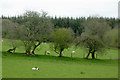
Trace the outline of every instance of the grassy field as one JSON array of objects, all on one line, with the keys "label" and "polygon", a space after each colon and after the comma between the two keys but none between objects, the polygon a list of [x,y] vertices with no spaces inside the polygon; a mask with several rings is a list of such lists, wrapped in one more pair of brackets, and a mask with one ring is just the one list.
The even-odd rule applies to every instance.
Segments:
[{"label": "grassy field", "polygon": [[[36,52],[37,56],[31,56],[20,54],[25,52],[23,46],[19,47],[16,51],[16,54],[14,54],[6,53],[6,52],[10,47],[11,49],[10,40],[4,39],[2,46],[2,67],[3,72],[2,73],[2,77],[5,78],[117,78],[118,76],[118,60],[116,60],[118,57],[118,50],[116,49],[108,49],[106,53],[106,55],[98,55],[98,59],[94,60],[89,60],[83,59],[83,55],[88,53],[87,52],[86,49],[80,47],[76,49],[72,47],[67,50],[64,50],[64,57],[56,57],[59,55],[52,51],[54,50],[49,48],[49,44],[42,44],[37,48]],[[76,53],[71,59],[70,55],[72,50],[76,50]],[[39,67],[40,70],[38,71],[34,71],[33,72],[32,67],[36,67],[35,66]],[[51,54],[49,55],[44,55],[45,50],[47,50],[51,52]],[[20,41],[16,41],[19,43],[20,43]]]}]

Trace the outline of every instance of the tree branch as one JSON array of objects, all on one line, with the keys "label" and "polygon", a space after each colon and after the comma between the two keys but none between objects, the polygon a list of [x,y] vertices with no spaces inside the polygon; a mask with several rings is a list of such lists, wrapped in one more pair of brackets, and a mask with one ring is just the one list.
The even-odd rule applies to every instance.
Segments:
[{"label": "tree branch", "polygon": [[56,46],[54,51],[58,54],[60,53],[56,51],[57,47]]}]

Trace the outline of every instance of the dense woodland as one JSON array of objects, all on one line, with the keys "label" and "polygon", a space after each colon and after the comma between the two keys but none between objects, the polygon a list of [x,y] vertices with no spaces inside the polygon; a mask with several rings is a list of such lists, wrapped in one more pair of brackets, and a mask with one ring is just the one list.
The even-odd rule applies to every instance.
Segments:
[{"label": "dense woodland", "polygon": [[[3,38],[14,39],[20,40],[23,42],[26,51],[25,54],[35,54],[35,49],[43,42],[50,42],[54,44],[52,46],[54,51],[58,54],[61,54],[58,56],[62,57],[62,52],[63,50],[68,48],[73,45],[78,46],[83,46],[87,48],[88,48],[88,54],[86,57],[87,60],[90,54],[92,54],[92,59],[95,59],[95,53],[98,52],[104,51],[103,49],[107,48],[106,47],[106,46],[118,48],[120,47],[120,44],[118,40],[118,32],[120,21],[119,19],[115,18],[94,17],[86,17],[88,18],[82,17],[77,18],[67,17],[53,17],[47,16],[47,13],[45,12],[40,13],[32,11],[27,11],[27,12],[22,15],[23,16],[18,16],[10,17],[2,16],[2,22],[3,26],[2,35]],[[8,52],[10,52],[10,50],[15,50],[16,48],[15,44],[14,42],[13,49],[9,49]]]},{"label": "dense woodland", "polygon": [[[84,23],[88,20],[95,18],[99,18],[97,19],[102,20],[106,22],[107,22],[112,29],[116,27],[116,26],[120,24],[120,20],[118,18],[114,18],[110,17],[112,18],[109,18],[105,17],[107,18],[101,17],[86,17],[88,18],[82,17],[75,18],[71,17],[50,17],[53,24],[54,24],[54,28],[58,27],[59,28],[64,28],[62,27],[66,28],[70,28],[68,27],[72,28],[75,33],[81,35],[81,34],[84,30]],[[3,16],[2,15],[2,19],[8,19],[14,22],[16,22],[20,24],[23,22],[22,17],[23,16],[15,16],[11,17],[7,16],[9,17]]]}]

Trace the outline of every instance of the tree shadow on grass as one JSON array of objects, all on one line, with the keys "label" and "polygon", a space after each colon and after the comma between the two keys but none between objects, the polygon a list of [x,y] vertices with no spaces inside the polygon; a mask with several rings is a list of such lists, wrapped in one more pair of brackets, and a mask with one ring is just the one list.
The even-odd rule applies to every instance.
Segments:
[{"label": "tree shadow on grass", "polygon": [[50,55],[39,55],[33,56],[29,55],[25,55],[21,53],[10,53],[3,51],[2,52],[2,57],[9,57],[10,56],[15,57],[13,56],[18,57],[22,57],[35,59],[42,60],[55,61],[63,61],[72,62],[79,63],[79,64],[83,63],[90,64],[88,63],[102,64],[107,64],[108,62],[108,64],[116,62],[115,63],[118,61],[116,60],[102,59],[87,59],[75,57],[67,57],[65,56],[61,57]]}]

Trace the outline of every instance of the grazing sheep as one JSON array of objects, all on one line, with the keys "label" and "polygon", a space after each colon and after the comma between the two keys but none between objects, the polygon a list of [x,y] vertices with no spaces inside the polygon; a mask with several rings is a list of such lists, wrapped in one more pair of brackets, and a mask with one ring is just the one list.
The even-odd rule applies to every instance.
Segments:
[{"label": "grazing sheep", "polygon": [[37,67],[33,67],[32,70],[39,70],[39,68]]},{"label": "grazing sheep", "polygon": [[72,54],[75,54],[75,51],[72,51]]},{"label": "grazing sheep", "polygon": [[75,51],[72,51],[71,56],[71,58],[74,53],[75,55]]},{"label": "grazing sheep", "polygon": [[50,54],[49,50],[48,52],[47,50],[47,54]]}]

